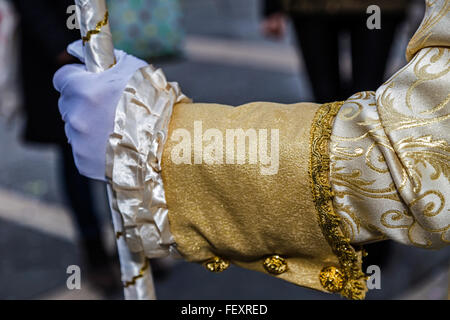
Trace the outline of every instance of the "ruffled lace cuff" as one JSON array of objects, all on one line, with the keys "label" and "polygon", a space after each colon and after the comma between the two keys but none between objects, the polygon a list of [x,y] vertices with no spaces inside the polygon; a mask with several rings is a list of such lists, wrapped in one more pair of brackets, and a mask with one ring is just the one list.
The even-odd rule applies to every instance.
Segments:
[{"label": "ruffled lace cuff", "polygon": [[161,69],[155,70],[151,65],[137,71],[128,84],[120,100],[116,110],[114,133],[110,136],[106,159],[106,176],[110,181],[114,193],[115,203],[123,221],[124,231],[118,232],[117,237],[124,236],[131,251],[136,252],[143,252],[149,258],[163,257],[172,254],[178,255],[175,246],[175,242],[169,228],[168,212],[161,172],[161,159],[164,146],[167,139],[169,124],[174,104],[189,101],[187,97],[183,95],[177,83],[168,83]]}]

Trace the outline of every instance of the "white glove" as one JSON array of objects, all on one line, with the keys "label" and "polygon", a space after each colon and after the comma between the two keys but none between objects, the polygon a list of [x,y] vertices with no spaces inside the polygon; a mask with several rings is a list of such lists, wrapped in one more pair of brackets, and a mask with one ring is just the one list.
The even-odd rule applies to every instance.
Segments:
[{"label": "white glove", "polygon": [[[129,80],[138,69],[145,67],[147,63],[122,51],[115,50],[117,64],[108,70],[100,73],[92,73],[86,70],[85,65],[79,64],[72,64],[64,66],[56,72],[53,81],[55,89],[62,94],[58,103],[60,112],[65,123],[65,132],[71,145],[76,166],[81,174],[90,178],[105,181],[105,167],[107,143],[110,135],[113,133],[114,125],[115,111],[120,98]],[[84,62],[83,48],[81,40],[73,43],[67,49],[69,53]]]}]

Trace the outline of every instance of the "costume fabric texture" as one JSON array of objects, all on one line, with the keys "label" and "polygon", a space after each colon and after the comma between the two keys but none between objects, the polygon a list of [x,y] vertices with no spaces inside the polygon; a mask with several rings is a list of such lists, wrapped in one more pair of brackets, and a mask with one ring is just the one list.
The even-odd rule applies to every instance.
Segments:
[{"label": "costume fabric texture", "polygon": [[[375,92],[359,92],[345,101],[320,105],[309,104],[285,105],[261,102],[238,107],[190,103],[175,84],[166,82],[163,74],[148,67],[137,72],[127,88],[117,110],[115,128],[108,153],[108,174],[117,193],[117,204],[124,220],[128,242],[133,251],[144,251],[148,257],[162,256],[175,252],[190,261],[203,263],[208,270],[218,272],[226,270],[230,262],[254,270],[263,272],[300,285],[328,292],[335,292],[352,299],[365,298],[365,277],[361,270],[361,253],[352,246],[385,239],[393,239],[412,246],[439,249],[449,244],[449,123],[450,53],[449,48],[450,0],[427,1],[427,14],[408,48],[409,63]],[[227,145],[226,132],[231,129],[242,129],[247,150],[243,158],[237,157],[238,149],[233,144]],[[265,145],[264,156],[279,154],[277,167],[274,158],[262,157],[260,147]],[[227,154],[235,154],[234,162],[227,162]],[[256,149],[251,142],[254,137],[258,142]]]}]

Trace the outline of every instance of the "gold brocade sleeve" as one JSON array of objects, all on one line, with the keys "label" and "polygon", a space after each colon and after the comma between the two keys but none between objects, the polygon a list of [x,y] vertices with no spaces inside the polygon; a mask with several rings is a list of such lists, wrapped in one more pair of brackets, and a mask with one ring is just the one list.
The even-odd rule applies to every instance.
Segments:
[{"label": "gold brocade sleeve", "polygon": [[[343,240],[345,247],[333,248],[329,239],[325,237],[322,228],[339,228],[328,219],[327,212],[319,216],[317,208],[324,207],[325,212],[331,205],[328,181],[329,167],[328,146],[332,123],[341,104],[317,105],[309,104],[284,105],[269,103],[252,103],[237,107],[209,104],[176,104],[171,121],[168,140],[163,153],[162,170],[171,229],[179,252],[189,261],[204,263],[207,268],[213,271],[223,271],[230,262],[249,269],[263,272],[300,285],[324,291],[339,292],[350,298],[362,298],[364,294],[364,275],[361,271],[361,253],[356,253],[340,232],[336,236],[335,241]],[[318,186],[324,187],[313,198],[310,176],[312,172]],[[335,250],[346,251],[348,260],[340,260]],[[317,154],[311,164],[311,151],[312,145]],[[239,161],[240,146],[245,152]],[[341,268],[345,261],[350,268]],[[325,130],[311,130],[318,127]]]},{"label": "gold brocade sleeve", "polygon": [[124,220],[125,236],[132,251],[143,251],[149,257],[157,257],[172,253],[180,254],[189,261],[202,263],[211,272],[225,271],[231,263],[275,276],[302,286],[329,292],[336,292],[348,298],[361,299],[366,294],[365,277],[361,270],[361,251],[356,251],[352,246],[389,238],[406,244],[429,248],[441,248],[449,244],[450,207],[449,160],[449,103],[450,99],[449,0],[427,1],[427,14],[408,51],[411,61],[376,92],[357,93],[345,101],[321,105],[309,104],[285,105],[261,102],[235,107],[212,104],[190,104],[176,84],[167,82],[161,71],[148,68],[139,71],[128,86],[116,115],[115,131],[110,140],[111,147],[108,153],[108,173],[114,189],[118,208]]},{"label": "gold brocade sleeve", "polygon": [[450,133],[450,48],[450,0],[427,1],[427,11],[421,26],[408,47],[408,57],[412,60],[375,92],[358,93],[347,100],[336,118],[331,139],[331,180],[334,193],[334,204],[336,212],[342,217],[341,226],[353,243],[362,244],[388,238],[413,246],[436,249],[448,246],[450,239],[450,181],[450,148],[448,144]]}]

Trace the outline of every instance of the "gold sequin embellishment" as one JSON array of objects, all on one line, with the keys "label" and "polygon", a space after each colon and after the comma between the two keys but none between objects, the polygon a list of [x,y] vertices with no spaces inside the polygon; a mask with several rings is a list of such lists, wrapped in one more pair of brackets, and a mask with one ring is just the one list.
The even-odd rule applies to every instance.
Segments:
[{"label": "gold sequin embellishment", "polygon": [[230,265],[229,261],[226,260],[219,257],[215,257],[205,262],[204,265],[207,270],[211,272],[218,273],[222,272],[227,269],[228,269]]},{"label": "gold sequin embellishment", "polygon": [[339,269],[335,267],[327,267],[321,270],[319,277],[321,285],[327,290],[334,293],[336,292],[340,292],[343,288],[346,281],[345,280],[345,274]]},{"label": "gold sequin embellishment", "polygon": [[269,273],[277,275],[281,274],[287,271],[288,268],[287,263],[285,259],[277,255],[273,255],[265,259],[264,263],[263,264],[264,267]]}]

